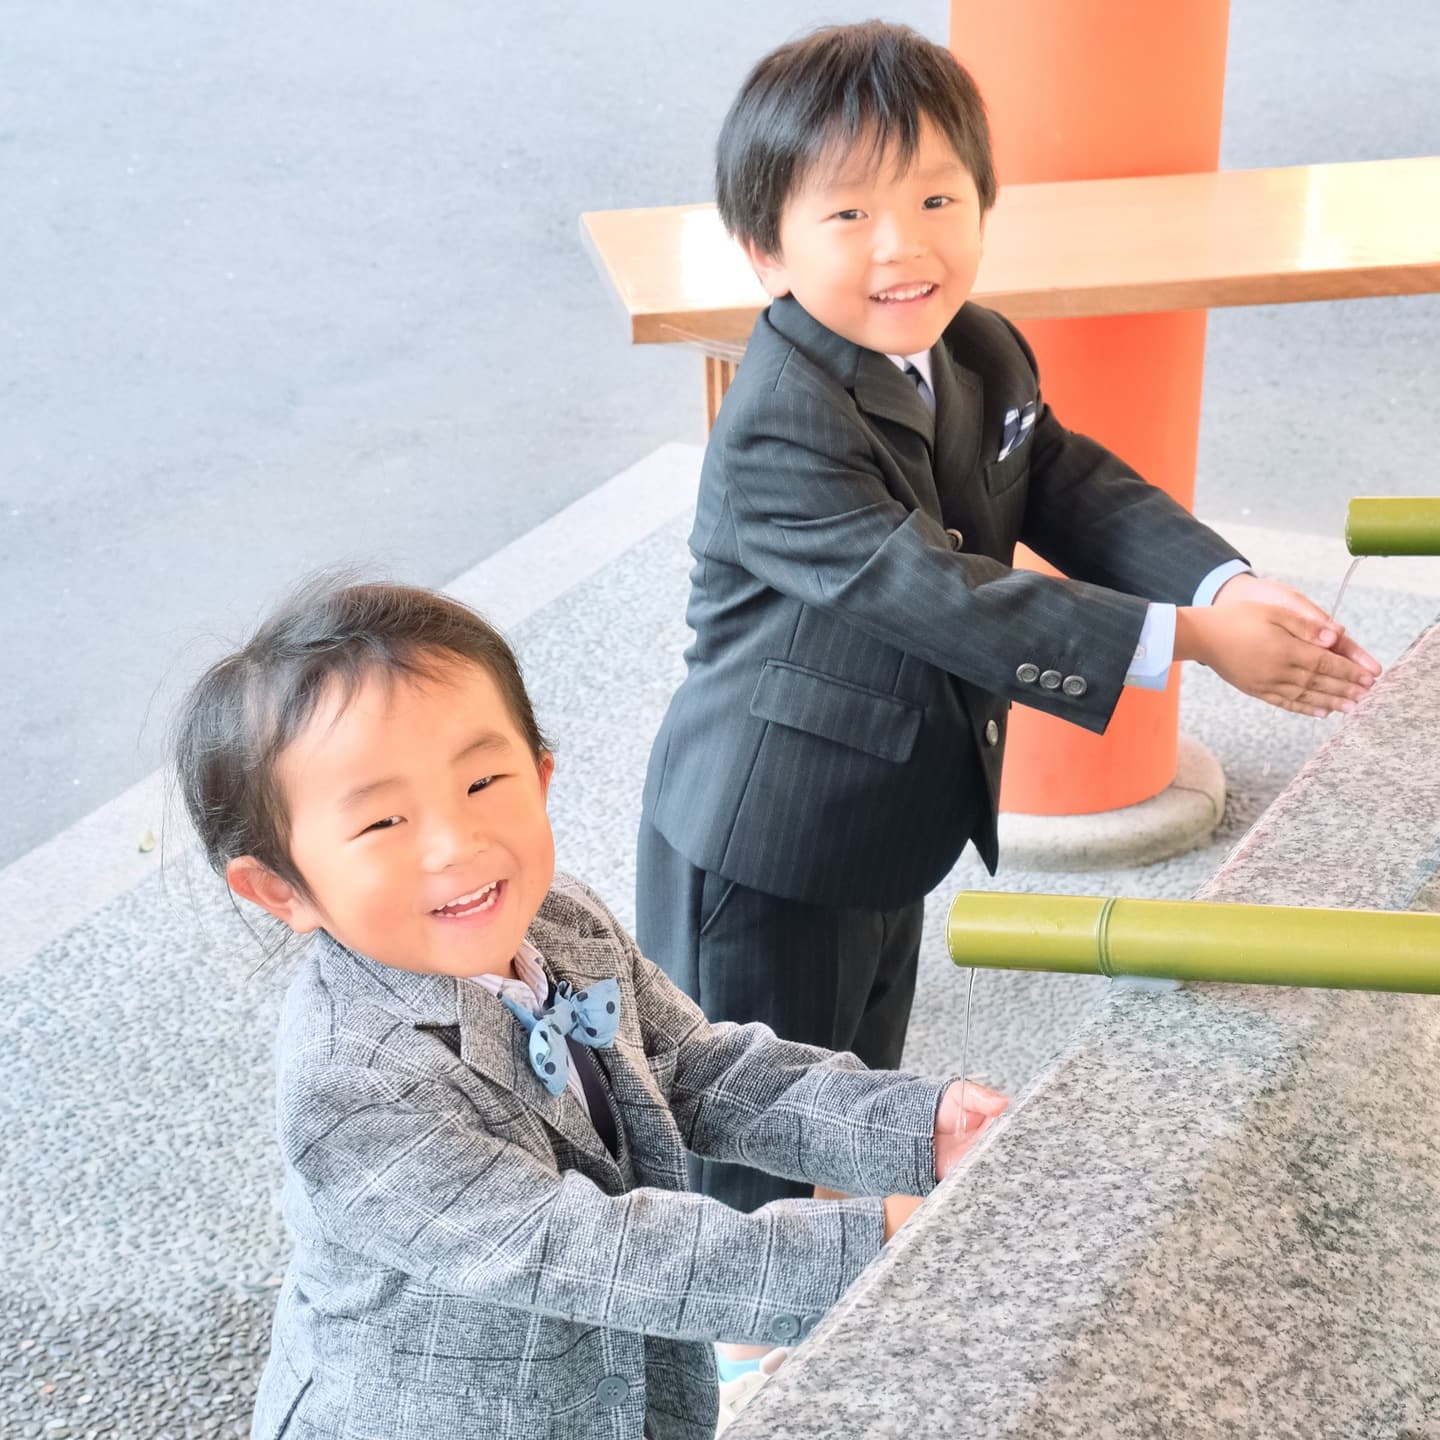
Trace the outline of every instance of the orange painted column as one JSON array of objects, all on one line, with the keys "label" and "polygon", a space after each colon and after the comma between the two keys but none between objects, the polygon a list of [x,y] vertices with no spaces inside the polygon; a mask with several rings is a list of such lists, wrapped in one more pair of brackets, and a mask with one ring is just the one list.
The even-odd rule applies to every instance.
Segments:
[{"label": "orange painted column", "polygon": [[[951,0],[950,48],[976,79],[990,114],[999,184],[1211,171],[1218,166],[1229,0],[1184,0],[1183,5],[1126,0]],[[1043,396],[1066,427],[1091,435],[1186,507],[1192,509],[1206,319],[1204,310],[1130,316],[1020,322],[1039,360]],[[1173,670],[1169,688],[1159,694],[1127,687],[1103,737],[1018,705],[1010,713],[1001,809],[1024,814],[1061,815],[1113,810],[1159,794],[1175,776],[1178,731],[1179,677]],[[1017,561],[1040,571],[1050,567],[1022,547]]]}]

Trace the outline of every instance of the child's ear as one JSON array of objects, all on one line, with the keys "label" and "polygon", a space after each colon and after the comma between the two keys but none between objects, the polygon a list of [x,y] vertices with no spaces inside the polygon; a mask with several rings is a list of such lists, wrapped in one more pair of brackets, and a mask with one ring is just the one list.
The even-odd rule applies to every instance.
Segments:
[{"label": "child's ear", "polygon": [[276,875],[254,856],[241,856],[227,862],[225,876],[229,888],[236,894],[265,910],[296,933],[308,933],[324,923],[316,908],[304,899],[292,885]]},{"label": "child's ear", "polygon": [[752,239],[747,237],[740,240],[741,246],[763,287],[773,299],[790,294],[791,286],[788,276],[788,270],[781,256],[771,254],[763,249]]},{"label": "child's ear", "polygon": [[555,760],[552,752],[544,751],[537,762],[537,769],[542,795],[542,800],[548,797],[548,789],[554,773],[555,765]]}]

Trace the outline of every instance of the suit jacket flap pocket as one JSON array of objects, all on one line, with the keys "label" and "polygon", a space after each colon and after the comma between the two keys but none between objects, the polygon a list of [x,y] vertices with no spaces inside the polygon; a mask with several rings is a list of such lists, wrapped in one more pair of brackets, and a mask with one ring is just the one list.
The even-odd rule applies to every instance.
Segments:
[{"label": "suit jacket flap pocket", "polygon": [[921,708],[911,703],[810,669],[771,659],[765,663],[749,707],[754,716],[832,741],[899,764],[909,759],[920,726]]}]

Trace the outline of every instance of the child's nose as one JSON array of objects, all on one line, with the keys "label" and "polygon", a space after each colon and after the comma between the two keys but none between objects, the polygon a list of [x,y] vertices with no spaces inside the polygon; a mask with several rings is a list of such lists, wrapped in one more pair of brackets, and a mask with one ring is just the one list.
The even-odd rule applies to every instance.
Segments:
[{"label": "child's nose", "polygon": [[877,261],[888,262],[913,258],[923,252],[923,241],[917,227],[907,224],[902,218],[893,216],[880,216],[873,231],[874,239],[874,256]]},{"label": "child's nose", "polygon": [[469,814],[462,812],[454,816],[437,818],[428,828],[425,859],[427,867],[433,870],[443,870],[468,861],[487,847],[487,842],[473,809]]}]

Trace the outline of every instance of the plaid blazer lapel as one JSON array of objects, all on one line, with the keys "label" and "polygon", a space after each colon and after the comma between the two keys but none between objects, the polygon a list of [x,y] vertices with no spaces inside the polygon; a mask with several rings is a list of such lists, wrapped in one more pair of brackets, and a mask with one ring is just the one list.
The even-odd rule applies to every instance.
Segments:
[{"label": "plaid blazer lapel", "polygon": [[616,1165],[582,1105],[568,1087],[558,1095],[551,1095],[534,1072],[529,1059],[527,1032],[497,998],[478,985],[457,981],[458,1020],[462,1061],[479,1075],[510,1092],[582,1154],[613,1171]]},{"label": "plaid blazer lapel", "polygon": [[[552,973],[580,987],[611,976],[618,979],[622,990],[620,1027],[612,1044],[594,1053],[615,1097],[617,1127],[623,1134],[622,1144],[639,1183],[681,1190],[689,1188],[684,1151],[669,1113],[669,1101],[653,1075],[645,1051],[644,1031],[628,964],[621,966],[613,940],[581,940],[563,933],[549,941]],[[533,930],[531,938],[539,948],[542,936]]]},{"label": "plaid blazer lapel", "polygon": [[[323,931],[316,933],[324,967],[348,989],[368,995],[374,1002],[420,1029],[458,1029],[461,1061],[483,1078],[514,1096],[579,1151],[618,1178],[618,1170],[581,1104],[568,1090],[552,1097],[530,1067],[527,1033],[498,999],[480,986],[449,975],[413,972],[391,967],[349,950]],[[615,974],[613,955],[608,973]]]}]

